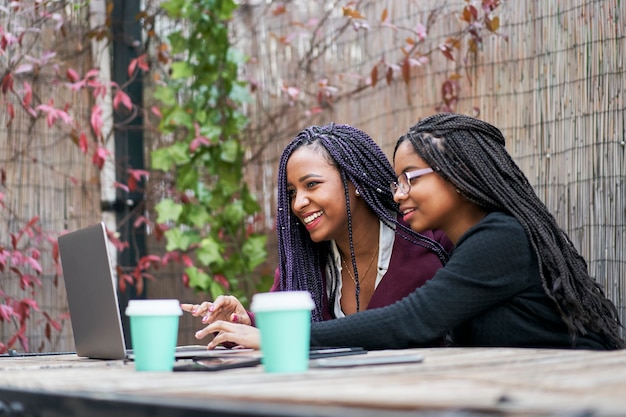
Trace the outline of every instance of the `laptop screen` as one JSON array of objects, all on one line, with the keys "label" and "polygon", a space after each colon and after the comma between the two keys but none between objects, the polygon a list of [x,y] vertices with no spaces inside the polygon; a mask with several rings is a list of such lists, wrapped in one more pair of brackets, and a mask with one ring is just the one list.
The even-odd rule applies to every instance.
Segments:
[{"label": "laptop screen", "polygon": [[62,235],[58,239],[59,250],[67,295],[77,356],[102,359],[123,359],[126,355],[126,351],[113,272],[108,252],[106,230],[103,222],[99,224]]}]

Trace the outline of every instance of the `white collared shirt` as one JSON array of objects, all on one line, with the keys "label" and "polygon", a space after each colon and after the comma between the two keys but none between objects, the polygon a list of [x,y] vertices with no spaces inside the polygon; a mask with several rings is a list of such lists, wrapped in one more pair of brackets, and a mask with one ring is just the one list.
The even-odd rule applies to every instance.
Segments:
[{"label": "white collared shirt", "polygon": [[[379,244],[379,248],[377,268],[377,274],[375,284],[376,289],[388,269],[395,239],[395,230],[389,227],[380,220]],[[333,308],[336,318],[345,317],[345,315],[341,308],[341,298],[342,282],[340,278],[337,287],[337,294]],[[341,256],[334,240],[331,243],[331,255],[335,261],[335,265],[337,265],[338,269],[336,276],[341,277],[342,265]],[[325,273],[327,281],[326,286],[328,299],[330,299],[330,290],[332,286],[330,281],[333,275],[330,270],[332,266],[330,262],[327,264]]]}]

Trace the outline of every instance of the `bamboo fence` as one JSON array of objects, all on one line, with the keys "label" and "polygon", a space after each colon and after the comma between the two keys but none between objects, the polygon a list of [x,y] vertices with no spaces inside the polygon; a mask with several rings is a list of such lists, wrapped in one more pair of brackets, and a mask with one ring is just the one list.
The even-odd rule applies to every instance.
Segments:
[{"label": "bamboo fence", "polygon": [[[274,226],[276,164],[283,147],[300,129],[308,125],[334,122],[351,124],[369,133],[389,155],[397,138],[422,117],[435,113],[441,101],[441,84],[454,74],[461,74],[455,112],[477,116],[499,127],[507,139],[507,147],[559,223],[588,262],[590,271],[619,309],[622,322],[626,322],[626,221],[625,102],[626,3],[615,0],[554,0],[506,1],[494,12],[500,19],[499,35],[484,35],[482,47],[477,54],[468,54],[465,42],[455,63],[435,53],[428,64],[413,69],[408,86],[397,72],[389,85],[382,79],[374,87],[366,85],[372,69],[382,59],[393,64],[404,58],[399,47],[407,33],[380,27],[380,18],[387,9],[388,21],[400,27],[414,28],[434,14],[437,22],[429,28],[426,50],[432,49],[459,30],[458,19],[466,1],[433,1],[378,0],[358,2],[358,10],[370,24],[370,29],[356,31],[352,28],[340,33],[345,18],[339,7],[317,32],[323,43],[335,37],[325,50],[321,46],[311,49],[311,31],[303,30],[311,17],[322,18],[332,2],[287,2],[286,14],[276,14],[277,6],[261,4],[240,9],[238,46],[255,59],[246,74],[259,87],[249,111],[251,118],[249,179],[256,189],[266,216],[263,228],[268,229]],[[324,113],[308,115],[321,79],[339,88],[337,96],[346,93],[346,98],[326,106]],[[288,104],[282,85],[302,87],[298,100]]]},{"label": "bamboo fence", "polygon": [[[369,133],[389,155],[397,138],[420,118],[435,113],[442,102],[441,83],[457,75],[455,112],[476,115],[500,128],[507,139],[507,148],[587,262],[591,273],[618,307],[622,322],[626,322],[626,235],[625,100],[626,2],[618,0],[553,0],[505,1],[495,12],[501,23],[496,35],[484,33],[482,46],[477,53],[470,53],[465,38],[453,62],[443,57],[437,46],[463,28],[458,19],[465,0],[375,0],[351,2],[321,1],[281,2],[243,1],[233,21],[233,38],[237,47],[253,59],[241,73],[257,87],[246,109],[251,121],[246,136],[248,154],[247,177],[261,204],[263,220],[253,225],[268,234],[269,272],[276,263],[274,221],[276,167],[283,146],[304,126],[333,122],[351,124]],[[90,161],[80,154],[76,146],[59,139],[64,134],[48,128],[42,123],[31,125],[27,118],[17,118],[0,133],[0,163],[7,174],[4,202],[18,213],[17,218],[0,211],[0,245],[7,246],[21,221],[39,215],[43,229],[52,233],[86,226],[100,220],[100,180]],[[400,47],[410,48],[406,40],[419,23],[429,26],[428,36],[419,47],[432,52],[424,65],[412,67],[408,85],[397,68],[390,83],[384,79],[384,64],[399,64],[404,57]],[[50,249],[42,251],[43,291],[38,291],[38,303],[56,316],[68,312],[61,279],[57,287]],[[158,272],[159,283],[151,286],[149,297],[193,297],[180,283],[180,273],[169,270]],[[28,331],[33,351],[43,344],[45,350],[73,350],[69,322],[53,342],[46,342],[41,322]],[[364,16],[369,28],[355,29],[355,22],[347,25],[340,6],[350,5]],[[79,47],[85,16],[74,16],[75,33],[66,44],[68,49]],[[16,280],[2,277],[2,291],[20,293]],[[148,207],[160,199],[158,184],[149,184]],[[87,112],[91,105],[87,97],[71,97],[72,104]],[[185,322],[180,331],[190,336],[199,323]],[[379,24],[385,11],[398,30]],[[371,86],[371,70],[378,65],[380,81]],[[9,16],[0,13],[0,26],[9,27]],[[6,341],[6,323],[1,323],[0,337]],[[290,98],[287,87],[299,88],[299,93]],[[7,115],[0,111],[0,124],[7,126]],[[91,64],[83,56],[79,66],[89,68]],[[318,103],[318,92],[330,94]],[[285,5],[285,13],[278,13],[280,5]],[[192,336],[178,339],[193,342]]]},{"label": "bamboo fence", "polygon": [[[74,230],[98,222],[101,216],[100,205],[100,177],[89,156],[84,155],[68,137],[69,128],[60,127],[61,122],[49,127],[44,118],[35,120],[23,110],[20,102],[25,82],[32,86],[34,97],[47,101],[51,96],[58,107],[67,102],[74,115],[88,115],[92,105],[89,93],[68,94],[67,90],[54,81],[55,66],[44,66],[35,80],[28,74],[17,75],[14,80],[14,90],[3,96],[0,105],[0,166],[6,174],[6,179],[0,187],[3,198],[0,210],[0,247],[11,250],[11,234],[16,235],[34,216],[39,218],[37,226],[42,232],[29,238],[25,233],[17,244],[19,249],[29,251],[33,248],[39,250],[42,273],[38,276],[42,286],[21,288],[19,278],[7,268],[1,272],[0,290],[16,299],[33,298],[38,306],[38,311],[33,310],[25,336],[29,339],[29,351],[71,351],[74,347],[63,278],[53,260],[53,245],[59,234],[66,230]],[[35,59],[52,50],[57,52],[55,60],[83,72],[92,66],[89,45],[84,36],[86,14],[68,8],[65,24],[65,37],[52,27],[42,27],[41,31],[29,30],[21,41],[26,54]],[[37,27],[37,22],[26,19],[24,14],[6,14],[6,7],[0,15],[0,27],[13,34],[18,27]],[[20,325],[15,322],[0,321],[0,341],[6,342]],[[46,335],[46,321],[43,311],[61,325],[61,332],[51,331],[49,339]],[[0,54],[0,68],[6,68],[14,55]],[[11,120],[6,105],[10,102],[15,107],[15,118]],[[27,268],[22,271],[37,276],[36,270]],[[6,2],[0,1],[0,5],[7,7]],[[28,57],[21,62],[31,62]],[[19,344],[15,348],[22,350]]]}]

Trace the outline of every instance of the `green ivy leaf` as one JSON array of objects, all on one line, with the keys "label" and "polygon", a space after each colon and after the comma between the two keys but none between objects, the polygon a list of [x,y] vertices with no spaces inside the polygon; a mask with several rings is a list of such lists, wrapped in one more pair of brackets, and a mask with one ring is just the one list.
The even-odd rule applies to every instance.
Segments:
[{"label": "green ivy leaf", "polygon": [[237,5],[234,1],[230,0],[225,0],[220,2],[219,2],[221,7],[218,10],[218,18],[221,20],[231,20],[233,11],[237,9]]},{"label": "green ivy leaf", "polygon": [[190,266],[185,269],[185,273],[189,276],[189,284],[192,288],[196,288],[204,291],[208,290],[210,285],[212,285],[212,281],[209,275],[204,272],[205,271],[200,270],[194,266]]},{"label": "green ivy leaf", "polygon": [[200,126],[200,132],[202,136],[206,137],[211,140],[213,140],[217,138],[219,138],[222,133],[222,128],[219,126],[212,124],[205,124]]},{"label": "green ivy leaf", "polygon": [[183,210],[183,205],[175,203],[172,199],[163,199],[154,207],[158,215],[157,219],[157,223],[161,224],[168,221],[172,221],[177,222]]},{"label": "green ivy leaf", "polygon": [[241,66],[246,64],[248,60],[248,57],[238,49],[230,47],[228,51],[227,56],[227,60],[231,63],[236,66]]},{"label": "green ivy leaf", "polygon": [[201,181],[198,185],[196,192],[197,192],[197,197],[199,201],[199,202],[208,207],[211,207],[211,203],[213,194],[210,189],[207,189],[207,188]]},{"label": "green ivy leaf", "polygon": [[190,162],[191,158],[188,146],[186,142],[177,142],[168,148],[175,165],[182,165]]},{"label": "green ivy leaf", "polygon": [[233,139],[229,139],[222,144],[220,157],[223,161],[233,163],[235,162],[239,153],[239,142]]},{"label": "green ivy leaf", "polygon": [[197,251],[197,256],[199,261],[204,265],[219,264],[223,263],[223,258],[221,254],[222,249],[219,243],[217,243],[212,237],[209,237],[202,239],[199,249]]},{"label": "green ivy leaf", "polygon": [[216,299],[218,296],[226,294],[224,289],[221,285],[216,282],[212,280],[210,283],[210,292],[213,299]]},{"label": "green ivy leaf", "polygon": [[157,149],[151,152],[151,167],[155,170],[167,171],[172,166],[174,162],[167,148],[160,148],[162,149]]},{"label": "green ivy leaf", "polygon": [[194,232],[189,232],[191,231],[183,232],[179,227],[175,227],[166,231],[164,234],[167,240],[166,251],[172,251],[179,250],[184,251],[188,250],[192,243],[197,243],[199,239],[198,235]]},{"label": "green ivy leaf", "polygon": [[233,83],[231,91],[229,97],[233,100],[237,102],[242,102],[242,103],[251,101],[251,96],[246,86],[244,86],[239,83]]},{"label": "green ivy leaf", "polygon": [[169,114],[165,115],[161,123],[167,126],[167,125],[184,126],[191,130],[193,129],[193,120],[188,112],[181,108],[174,108]]},{"label": "green ivy leaf", "polygon": [[248,188],[246,184],[244,185],[241,196],[243,204],[244,210],[247,214],[253,214],[259,211],[260,207],[258,203],[254,194],[250,193]]},{"label": "green ivy leaf", "polygon": [[250,272],[256,267],[264,262],[267,256],[266,247],[267,237],[263,235],[250,235],[242,247],[242,253],[247,257],[248,261],[248,266]]},{"label": "green ivy leaf", "polygon": [[200,228],[204,226],[210,222],[210,216],[205,207],[201,205],[191,205],[189,208],[188,218],[191,223],[197,227]]},{"label": "green ivy leaf", "polygon": [[181,32],[177,31],[172,33],[168,35],[168,39],[171,46],[172,52],[174,54],[182,53],[187,50],[188,44],[187,40]]},{"label": "green ivy leaf", "polygon": [[161,8],[166,11],[169,16],[174,18],[179,17],[184,6],[186,2],[185,0],[169,0],[161,3],[160,6]]},{"label": "green ivy leaf", "polygon": [[234,126],[237,131],[241,131],[248,123],[249,119],[242,113],[237,112],[233,114],[232,119]]},{"label": "green ivy leaf", "polygon": [[258,283],[255,288],[256,292],[269,292],[274,282],[274,276],[272,275],[262,275]]},{"label": "green ivy leaf", "polygon": [[225,219],[230,223],[228,224],[236,225],[243,222],[246,213],[243,209],[242,201],[238,200],[227,206],[224,211],[224,215]]},{"label": "green ivy leaf", "polygon": [[230,164],[221,163],[217,168],[216,176],[219,177],[219,182],[214,189],[214,193],[220,192],[221,196],[229,197],[236,193],[238,193],[242,185],[241,183],[242,173]]},{"label": "green ivy leaf", "polygon": [[194,73],[192,67],[186,62],[176,62],[172,64],[172,71],[171,78],[175,80],[178,79],[192,77]]},{"label": "green ivy leaf", "polygon": [[191,164],[183,165],[177,170],[176,182],[178,189],[183,190],[195,190],[197,187],[199,179],[199,173],[195,166]]},{"label": "green ivy leaf", "polygon": [[164,86],[157,86],[153,94],[153,97],[161,102],[164,106],[175,106],[177,102],[176,101],[175,93],[174,89]]},{"label": "green ivy leaf", "polygon": [[188,152],[187,153],[188,148],[187,144],[183,142],[178,142],[171,146],[155,150],[151,152],[152,168],[158,170],[167,171],[174,165],[182,165],[188,162],[191,158]]}]

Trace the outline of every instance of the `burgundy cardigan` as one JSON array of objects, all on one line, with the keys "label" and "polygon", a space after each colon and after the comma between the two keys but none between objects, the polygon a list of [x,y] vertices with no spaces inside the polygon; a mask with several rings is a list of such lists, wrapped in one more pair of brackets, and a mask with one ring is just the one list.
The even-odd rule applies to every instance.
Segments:
[{"label": "burgundy cardigan", "polygon": [[[425,282],[432,278],[437,270],[442,267],[441,261],[436,253],[406,240],[396,233],[391,257],[387,271],[376,288],[366,309],[373,309],[386,306],[400,300],[411,293],[417,288],[422,286]],[[422,234],[440,243],[449,253],[454,246],[442,231],[428,231]],[[324,296],[322,310],[324,320],[332,320],[332,306],[330,306],[325,287],[326,282],[324,279]]]},{"label": "burgundy cardigan", "polygon": [[[397,228],[391,257],[387,271],[376,288],[366,309],[380,308],[400,300],[411,293],[417,288],[421,286],[428,280],[432,278],[437,270],[442,267],[441,261],[435,252],[408,241],[397,233]],[[442,231],[427,231],[420,234],[439,242],[447,252],[451,252],[453,246],[451,242]],[[322,307],[323,320],[332,320],[332,306],[330,306],[325,287],[327,283],[324,279],[324,295]],[[277,291],[280,282],[278,269],[276,269],[273,284],[270,291]],[[253,326],[255,323],[253,312],[248,312]]]}]

